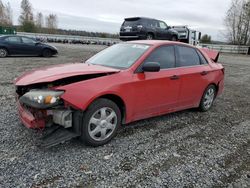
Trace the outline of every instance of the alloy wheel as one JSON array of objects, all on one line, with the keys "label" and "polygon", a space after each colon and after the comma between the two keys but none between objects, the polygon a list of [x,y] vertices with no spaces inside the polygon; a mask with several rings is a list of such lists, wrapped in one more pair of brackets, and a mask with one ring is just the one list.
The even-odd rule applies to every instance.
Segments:
[{"label": "alloy wheel", "polygon": [[204,105],[205,109],[209,109],[211,106],[214,100],[215,94],[215,90],[213,88],[209,88],[206,93],[204,99]]},{"label": "alloy wheel", "polygon": [[4,49],[0,49],[0,57],[6,57],[7,55],[7,51]]},{"label": "alloy wheel", "polygon": [[153,38],[154,37],[150,34],[147,35],[147,40],[152,40]]},{"label": "alloy wheel", "polygon": [[91,138],[96,141],[103,141],[109,138],[112,134],[116,128],[117,124],[117,119],[118,121],[117,115],[113,109],[107,107],[103,107],[103,108],[98,109],[92,116],[89,121],[88,128],[88,132]]}]

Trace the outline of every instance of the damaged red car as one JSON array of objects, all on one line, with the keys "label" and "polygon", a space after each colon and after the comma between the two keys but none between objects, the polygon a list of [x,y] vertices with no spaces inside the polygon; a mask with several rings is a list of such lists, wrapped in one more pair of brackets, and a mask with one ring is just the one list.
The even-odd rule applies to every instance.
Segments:
[{"label": "damaged red car", "polygon": [[18,109],[21,121],[27,128],[38,129],[47,129],[51,130],[43,143],[45,147],[57,144],[75,137],[80,137],[83,142],[92,146],[99,146],[107,143],[116,135],[117,131],[122,124],[127,124],[134,121],[191,108],[198,108],[202,111],[206,111],[210,109],[216,97],[222,93],[224,86],[224,69],[222,65],[217,62],[219,53],[205,49],[200,49],[183,43],[166,41],[153,41],[135,41],[117,44],[102,51],[91,58],[84,63],[65,64],[47,67],[28,72],[15,80]]}]

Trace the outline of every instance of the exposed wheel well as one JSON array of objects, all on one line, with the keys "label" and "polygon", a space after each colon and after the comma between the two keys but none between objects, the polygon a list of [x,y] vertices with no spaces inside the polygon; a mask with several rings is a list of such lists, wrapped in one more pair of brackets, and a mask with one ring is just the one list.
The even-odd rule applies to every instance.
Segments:
[{"label": "exposed wheel well", "polygon": [[126,120],[126,107],[124,102],[119,96],[112,94],[109,94],[101,96],[98,98],[103,98],[108,99],[112,101],[117,104],[117,105],[119,108],[121,112],[122,120],[122,124],[125,124]]},{"label": "exposed wheel well", "polygon": [[42,52],[46,51],[44,50],[48,50],[52,51],[50,48],[46,47],[42,49]]},{"label": "exposed wheel well", "polygon": [[152,32],[148,32],[147,35],[149,34],[152,35],[153,39],[155,36],[156,35]]},{"label": "exposed wheel well", "polygon": [[178,35],[175,34],[171,37],[176,37],[177,41],[178,39]]}]

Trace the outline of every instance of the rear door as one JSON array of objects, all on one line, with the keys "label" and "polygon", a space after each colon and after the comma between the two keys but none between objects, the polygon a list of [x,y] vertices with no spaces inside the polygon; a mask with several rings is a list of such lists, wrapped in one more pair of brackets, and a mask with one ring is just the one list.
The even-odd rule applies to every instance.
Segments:
[{"label": "rear door", "polygon": [[174,46],[163,46],[156,49],[148,56],[144,62],[158,62],[161,66],[161,70],[158,72],[153,72],[135,73],[134,78],[133,86],[134,90],[134,113],[135,119],[142,119],[148,117],[165,113],[169,111],[173,111],[178,103],[178,98],[180,86],[180,81],[176,75],[175,62],[175,51]]},{"label": "rear door", "polygon": [[181,109],[182,108],[194,107],[198,105],[199,105],[201,97],[202,97],[204,91],[211,81],[211,69],[209,65],[206,60],[200,52],[194,48],[180,45],[176,45],[176,52],[178,72],[180,76],[181,83],[179,100]]},{"label": "rear door", "polygon": [[7,47],[10,54],[13,55],[18,55],[22,54],[22,44],[21,37],[17,36],[12,36],[8,37],[4,39],[4,43]]}]

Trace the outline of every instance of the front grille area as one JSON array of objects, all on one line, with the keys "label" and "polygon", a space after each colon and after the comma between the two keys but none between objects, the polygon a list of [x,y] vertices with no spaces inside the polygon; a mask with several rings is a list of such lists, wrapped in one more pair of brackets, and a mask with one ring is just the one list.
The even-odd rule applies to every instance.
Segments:
[{"label": "front grille area", "polygon": [[25,87],[21,86],[17,86],[16,88],[16,92],[18,96],[18,98],[19,98],[25,94],[25,93],[29,92],[30,88]]}]

